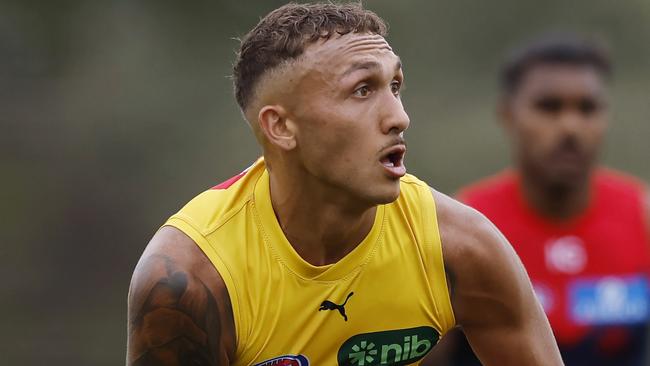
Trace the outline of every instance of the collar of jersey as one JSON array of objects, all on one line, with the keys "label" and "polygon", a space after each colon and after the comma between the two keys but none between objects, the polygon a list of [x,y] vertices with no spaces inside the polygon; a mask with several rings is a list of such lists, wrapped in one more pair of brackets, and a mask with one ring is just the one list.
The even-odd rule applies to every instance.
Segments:
[{"label": "collar of jersey", "polygon": [[266,168],[255,186],[254,201],[256,215],[259,221],[264,239],[276,258],[280,261],[291,271],[303,279],[319,281],[337,281],[355,273],[369,260],[380,240],[384,225],[385,205],[377,205],[374,222],[371,230],[360,244],[343,258],[335,263],[322,266],[314,266],[306,261],[297,253],[284,234],[276,217],[271,203],[269,175]]}]

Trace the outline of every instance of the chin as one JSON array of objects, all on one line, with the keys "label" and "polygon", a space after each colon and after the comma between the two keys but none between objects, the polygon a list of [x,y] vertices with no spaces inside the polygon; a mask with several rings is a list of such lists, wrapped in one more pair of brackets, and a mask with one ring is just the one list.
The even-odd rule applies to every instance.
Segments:
[{"label": "chin", "polygon": [[548,183],[552,186],[559,188],[575,188],[579,187],[587,182],[589,176],[589,172],[581,169],[562,169],[554,172],[548,175]]},{"label": "chin", "polygon": [[374,192],[374,194],[370,194],[371,200],[375,205],[387,204],[391,203],[398,199],[400,192],[399,183],[392,189],[388,190],[388,189],[381,192]]}]

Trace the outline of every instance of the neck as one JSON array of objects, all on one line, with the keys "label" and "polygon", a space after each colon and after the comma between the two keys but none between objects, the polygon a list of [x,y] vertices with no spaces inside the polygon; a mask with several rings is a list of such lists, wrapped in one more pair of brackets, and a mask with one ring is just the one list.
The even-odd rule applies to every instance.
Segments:
[{"label": "neck", "polygon": [[292,169],[284,169],[275,165],[273,169],[269,171],[271,200],[275,214],[286,237],[298,254],[306,261],[313,265],[325,265],[337,262],[359,245],[371,230],[373,225],[377,206],[360,201],[349,193],[324,184],[316,178]]},{"label": "neck", "polygon": [[589,176],[575,184],[549,183],[525,173],[522,176],[522,189],[525,200],[541,215],[559,221],[568,220],[582,213],[588,207],[591,195],[590,177]]}]

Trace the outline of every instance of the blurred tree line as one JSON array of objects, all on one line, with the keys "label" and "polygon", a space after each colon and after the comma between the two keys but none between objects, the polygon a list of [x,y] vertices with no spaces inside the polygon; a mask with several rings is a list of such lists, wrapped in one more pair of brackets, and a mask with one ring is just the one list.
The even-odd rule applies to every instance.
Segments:
[{"label": "blurred tree line", "polygon": [[[229,77],[238,40],[261,16],[285,2],[218,0],[173,1],[165,0],[62,1],[4,0],[0,4],[0,189],[2,229],[0,235],[1,314],[0,357],[6,365],[111,365],[123,363],[126,337],[126,296],[131,272],[148,239],[163,221],[197,193],[241,171],[261,153],[235,104]],[[650,146],[646,141],[650,133],[650,2],[641,0],[499,1],[460,0],[416,1],[367,0],[365,4],[385,18],[391,26],[389,40],[404,61],[407,87],[403,97],[412,122],[409,132],[408,169],[444,192],[453,193],[458,186],[507,166],[509,160],[506,142],[494,118],[497,95],[496,71],[507,48],[548,28],[599,34],[611,44],[616,68],[612,89],[612,122],[604,158],[607,163],[650,181]]]}]

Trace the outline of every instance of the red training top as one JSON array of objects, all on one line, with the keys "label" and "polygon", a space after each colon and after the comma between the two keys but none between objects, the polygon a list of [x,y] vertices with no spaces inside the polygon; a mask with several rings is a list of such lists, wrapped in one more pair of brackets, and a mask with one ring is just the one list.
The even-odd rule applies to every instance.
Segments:
[{"label": "red training top", "polygon": [[[566,221],[555,221],[541,216],[524,200],[518,173],[508,170],[464,188],[459,194],[459,199],[486,215],[505,235],[521,258],[533,283],[536,293],[546,312],[559,344],[570,346],[579,342],[593,329],[612,326],[617,327],[645,323],[650,309],[650,294],[647,277],[650,266],[649,238],[644,213],[644,187],[641,182],[624,174],[601,168],[592,177],[592,194],[588,208],[578,216]],[[620,337],[614,337],[613,343],[626,342]]]}]

